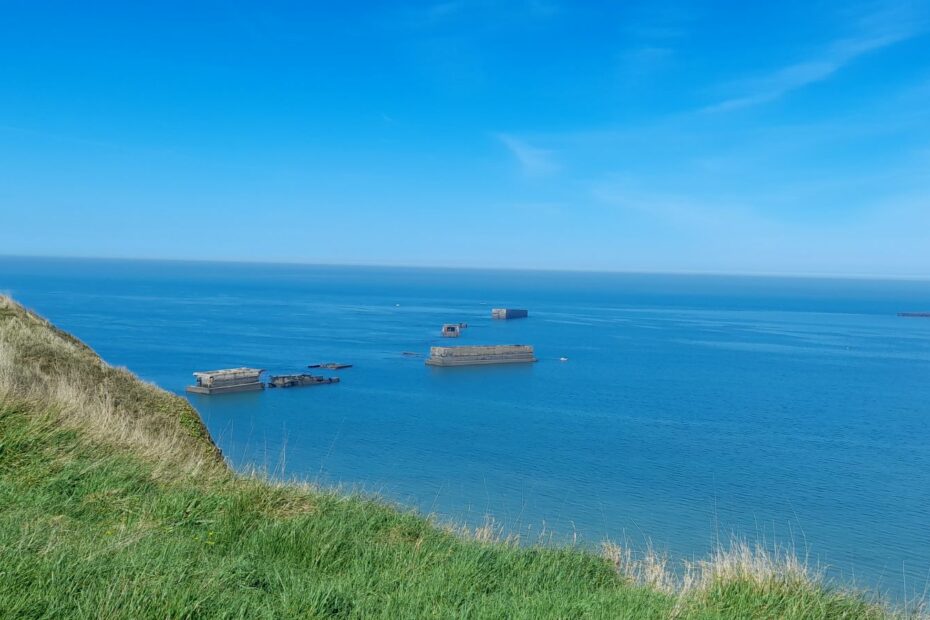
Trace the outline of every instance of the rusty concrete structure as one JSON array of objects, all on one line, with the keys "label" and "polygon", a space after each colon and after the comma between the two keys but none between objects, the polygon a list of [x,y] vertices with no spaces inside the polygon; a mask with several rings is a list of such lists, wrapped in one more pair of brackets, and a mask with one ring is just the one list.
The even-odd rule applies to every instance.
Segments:
[{"label": "rusty concrete structure", "polygon": [[519,363],[529,363],[537,361],[533,347],[529,345],[487,345],[485,346],[461,346],[449,347],[435,346],[431,347],[429,356],[425,363],[431,366],[438,366],[442,367],[455,366],[485,365]]},{"label": "rusty concrete structure", "polygon": [[197,372],[192,373],[196,379],[196,384],[186,388],[187,392],[207,395],[264,390],[264,385],[259,378],[264,369],[241,367],[238,368]]}]

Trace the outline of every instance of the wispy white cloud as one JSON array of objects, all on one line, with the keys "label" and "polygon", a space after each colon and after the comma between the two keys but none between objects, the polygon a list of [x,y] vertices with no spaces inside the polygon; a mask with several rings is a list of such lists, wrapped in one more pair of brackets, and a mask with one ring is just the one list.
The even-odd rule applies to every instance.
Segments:
[{"label": "wispy white cloud", "polygon": [[[724,201],[714,197],[689,195],[642,187],[629,180],[615,178],[601,181],[589,187],[591,199],[609,209],[602,216],[607,226],[611,219],[623,222],[626,228],[650,231],[651,245],[639,248],[638,255],[655,269],[760,273],[887,275],[930,277],[925,261],[919,259],[926,254],[925,232],[930,224],[930,187],[915,188],[911,191],[891,194],[871,202],[858,213],[821,221],[793,221],[767,215],[752,206],[753,196],[741,201]],[[645,226],[628,217],[633,212],[648,221]]]},{"label": "wispy white cloud", "polygon": [[837,71],[845,62],[834,60],[814,60],[799,63],[785,67],[766,77],[755,81],[750,85],[746,94],[723,100],[704,109],[705,113],[724,112],[754,106],[775,100],[790,92],[825,79]]},{"label": "wispy white cloud", "polygon": [[520,165],[523,172],[528,176],[536,177],[549,175],[558,171],[561,167],[556,160],[553,151],[532,146],[524,141],[509,134],[497,134],[497,138],[510,152]]},{"label": "wispy white cloud", "polygon": [[621,17],[620,37],[623,47],[617,55],[621,76],[637,80],[666,67],[675,56],[678,48],[693,26],[695,12],[686,8],[663,3],[641,4],[629,3],[618,10]]},{"label": "wispy white cloud", "polygon": [[704,112],[724,112],[767,103],[778,99],[794,91],[827,79],[863,55],[888,47],[922,34],[926,28],[926,20],[923,15],[902,10],[897,6],[865,15],[856,20],[859,32],[854,36],[842,38],[834,41],[817,57],[786,65],[766,75],[752,78],[731,86],[740,93],[705,108]]},{"label": "wispy white cloud", "polygon": [[763,215],[745,204],[717,199],[709,201],[702,197],[696,197],[666,191],[644,188],[628,179],[608,178],[591,184],[589,190],[591,197],[598,203],[637,212],[660,221],[665,225],[705,234],[738,228],[745,234],[749,232],[760,233],[775,226],[775,221]]}]

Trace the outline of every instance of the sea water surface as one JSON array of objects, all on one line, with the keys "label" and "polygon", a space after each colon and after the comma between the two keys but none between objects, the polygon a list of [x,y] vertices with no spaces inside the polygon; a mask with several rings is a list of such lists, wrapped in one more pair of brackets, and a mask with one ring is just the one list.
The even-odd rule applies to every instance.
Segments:
[{"label": "sea water surface", "polygon": [[[768,544],[791,545],[834,578],[881,591],[898,600],[924,592],[930,572],[930,319],[898,318],[897,311],[930,310],[930,282],[627,274],[492,271],[208,263],[0,258],[0,289],[81,338],[106,359],[181,395],[193,371],[247,365],[281,373],[304,372],[308,363],[332,361],[354,364],[332,385],[219,396],[188,396],[235,467],[261,467],[276,476],[347,485],[459,523],[482,524],[487,515],[526,541],[549,540],[593,546],[608,538],[642,546],[649,542],[675,559],[700,557],[732,534]],[[403,351],[426,354],[432,344],[534,344],[539,363],[507,367],[431,368]],[[489,317],[492,306],[529,308],[528,319],[495,322]],[[440,339],[439,327],[444,322],[468,322],[459,341]]]}]

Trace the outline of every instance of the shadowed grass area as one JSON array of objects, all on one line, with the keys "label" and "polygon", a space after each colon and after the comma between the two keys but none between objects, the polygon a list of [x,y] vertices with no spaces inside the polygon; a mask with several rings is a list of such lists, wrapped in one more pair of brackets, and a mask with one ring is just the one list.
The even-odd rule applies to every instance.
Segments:
[{"label": "shadowed grass area", "polygon": [[89,348],[6,299],[0,298],[0,617],[175,618],[452,618],[886,618],[892,613],[853,594],[827,588],[791,557],[775,558],[738,544],[676,576],[652,555],[637,559],[627,550],[608,544],[603,555],[563,548],[528,547],[495,540],[487,528],[471,533],[439,528],[426,519],[373,500],[306,486],[276,484],[230,472],[195,412],[185,401],[104,364]]}]

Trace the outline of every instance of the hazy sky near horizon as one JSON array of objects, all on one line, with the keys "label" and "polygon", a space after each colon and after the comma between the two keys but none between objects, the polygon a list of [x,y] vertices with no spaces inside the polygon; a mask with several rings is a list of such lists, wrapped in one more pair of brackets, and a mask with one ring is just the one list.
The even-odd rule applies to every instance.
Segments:
[{"label": "hazy sky near horizon", "polygon": [[621,270],[930,275],[930,1],[577,3],[557,0],[498,2],[467,0],[386,3],[246,2],[77,3],[6,0],[0,22],[0,254],[174,258]]}]

